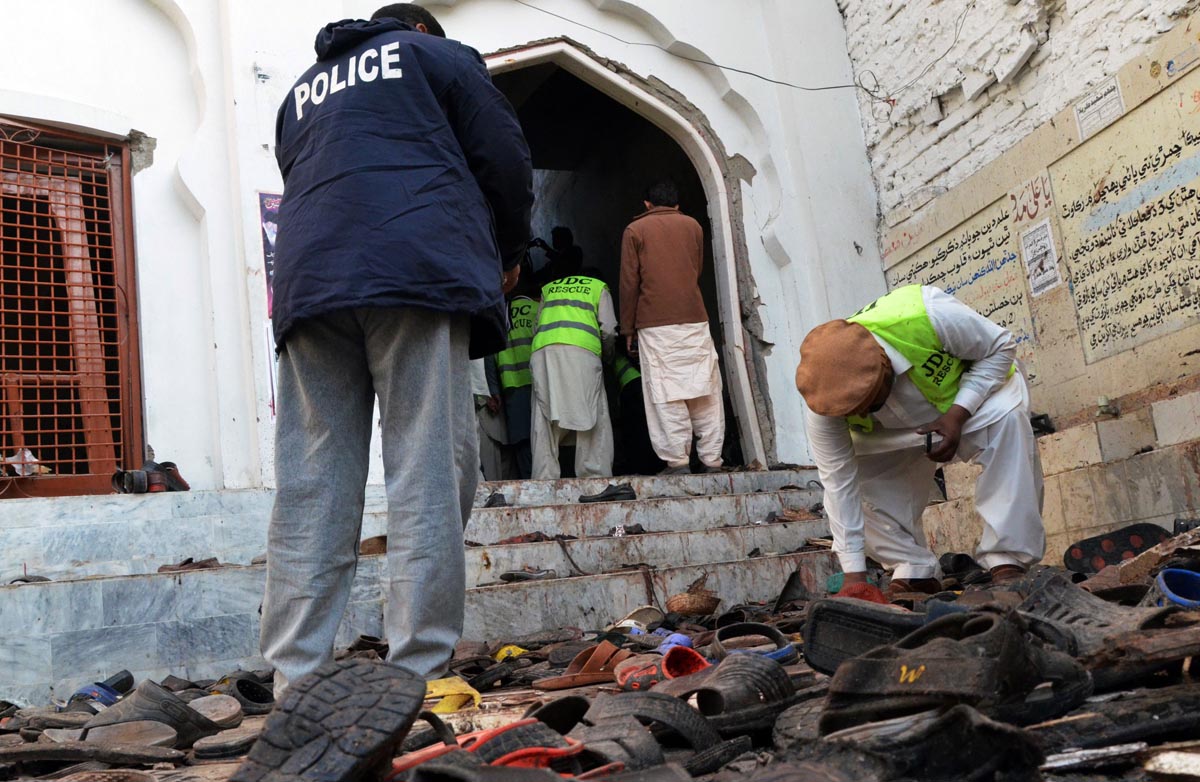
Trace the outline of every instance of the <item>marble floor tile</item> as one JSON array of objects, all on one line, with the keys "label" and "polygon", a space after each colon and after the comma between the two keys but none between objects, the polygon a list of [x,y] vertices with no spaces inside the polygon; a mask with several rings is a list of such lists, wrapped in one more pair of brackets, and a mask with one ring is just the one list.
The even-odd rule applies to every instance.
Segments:
[{"label": "marble floor tile", "polygon": [[235,615],[200,617],[195,619],[157,624],[157,664],[166,667],[190,666],[204,661],[253,656],[258,653],[257,615],[243,614]]},{"label": "marble floor tile", "polygon": [[0,523],[0,576],[4,579],[1,583],[7,584],[14,578],[24,574],[27,567],[29,573],[40,574],[44,564],[42,537],[42,529],[35,527],[10,527]]},{"label": "marble floor tile", "polygon": [[102,601],[100,580],[88,581],[66,581],[5,586],[0,586],[0,637],[53,635],[58,633],[98,628],[102,626]]},{"label": "marble floor tile", "polygon": [[51,679],[53,674],[51,659],[51,639],[47,637],[32,637],[5,633],[4,641],[0,643],[0,671],[4,671],[0,678],[0,690],[10,686],[31,685]]},{"label": "marble floor tile", "polygon": [[123,668],[130,669],[148,669],[158,667],[157,630],[160,624],[143,624],[111,628],[59,633],[50,638],[54,679],[63,679],[79,676],[85,678],[101,676],[105,671]]},{"label": "marble floor tile", "polygon": [[186,621],[203,617],[256,613],[263,596],[265,584],[265,567],[230,567],[180,574],[177,579],[178,601],[177,605],[178,619]]},{"label": "marble floor tile", "polygon": [[170,621],[178,619],[177,605],[180,591],[171,579],[161,578],[130,577],[102,580],[101,587],[103,624],[107,627]]}]

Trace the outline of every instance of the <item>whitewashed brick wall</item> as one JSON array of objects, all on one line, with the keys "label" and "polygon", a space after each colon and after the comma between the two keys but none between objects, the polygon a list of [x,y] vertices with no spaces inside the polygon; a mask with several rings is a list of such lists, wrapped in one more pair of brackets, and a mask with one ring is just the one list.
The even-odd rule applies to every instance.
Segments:
[{"label": "whitewashed brick wall", "polygon": [[851,60],[857,77],[872,87],[871,71],[878,80],[878,94],[895,98],[894,106],[859,92],[870,159],[886,229],[988,164],[1086,90],[1144,51],[1150,43],[1200,6],[1200,0],[939,0],[838,0],[846,25]]}]

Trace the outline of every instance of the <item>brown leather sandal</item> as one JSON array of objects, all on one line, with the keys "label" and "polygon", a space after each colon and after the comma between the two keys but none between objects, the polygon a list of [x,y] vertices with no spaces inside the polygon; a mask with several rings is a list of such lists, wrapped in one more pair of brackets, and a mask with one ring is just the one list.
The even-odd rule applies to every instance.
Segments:
[{"label": "brown leather sandal", "polygon": [[607,641],[603,641],[578,653],[568,666],[563,675],[537,680],[532,685],[535,689],[548,690],[557,690],[602,683],[615,682],[615,670],[618,664],[632,656],[633,652],[627,649],[622,649]]}]

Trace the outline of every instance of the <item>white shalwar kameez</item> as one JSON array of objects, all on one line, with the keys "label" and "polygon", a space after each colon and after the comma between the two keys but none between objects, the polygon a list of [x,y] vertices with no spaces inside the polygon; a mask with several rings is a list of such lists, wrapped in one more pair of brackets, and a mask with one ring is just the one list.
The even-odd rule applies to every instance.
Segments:
[{"label": "white shalwar kameez", "polygon": [[[921,521],[939,465],[925,457],[925,438],[914,430],[941,416],[906,374],[913,365],[882,339],[875,337],[892,362],[896,380],[884,407],[873,415],[874,429],[869,433],[851,431],[845,418],[820,416],[805,408],[811,450],[824,488],[824,502],[834,539],[834,548],[845,572],[864,572],[868,554],[901,580],[938,577],[937,557],[929,550]],[[1021,371],[1008,375],[1016,355],[1016,343],[1010,331],[986,319],[940,289],[924,285],[923,298],[932,325],[947,353],[973,362],[961,378],[955,403],[973,413],[965,424],[955,460],[984,466],[976,485],[975,506],[985,525],[975,559],[986,568],[1009,564],[1027,567],[1044,557],[1045,539],[1042,517],[1043,479],[1037,444],[1029,422],[1029,390]]]},{"label": "white shalwar kameez", "polygon": [[638,328],[639,367],[642,375],[646,418],[651,442],[658,457],[673,468],[689,464],[693,436],[698,438],[697,453],[702,463],[710,467],[721,467],[725,425],[721,378],[716,351],[707,322]]}]

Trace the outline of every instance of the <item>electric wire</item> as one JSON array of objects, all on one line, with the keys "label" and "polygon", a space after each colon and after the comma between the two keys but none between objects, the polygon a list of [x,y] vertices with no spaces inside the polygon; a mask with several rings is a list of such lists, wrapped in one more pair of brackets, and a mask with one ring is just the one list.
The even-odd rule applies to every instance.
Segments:
[{"label": "electric wire", "polygon": [[749,76],[774,84],[800,90],[813,92],[842,89],[861,89],[876,100],[887,100],[866,87],[858,78],[853,83],[817,86],[807,86],[773,78],[752,71],[718,63],[709,60],[692,57],[672,51],[654,42],[643,42],[627,40],[611,33],[537,6],[525,0],[513,0],[519,4],[569,23],[595,32],[627,45],[656,48],[670,55],[687,61]]},{"label": "electric wire", "polygon": [[[967,15],[975,5],[975,0],[968,2],[956,21],[954,38],[945,51],[927,64],[923,70],[905,84],[894,91],[881,92],[881,85],[875,73],[869,69],[862,70],[852,83],[815,86],[808,86],[774,78],[752,71],[718,63],[710,60],[697,58],[675,52],[657,43],[628,40],[609,32],[535,5],[525,0],[513,0],[520,5],[607,37],[629,46],[638,46],[655,48],[667,54],[687,61],[749,76],[773,84],[799,90],[813,92],[844,89],[860,89],[874,100],[895,105],[897,96],[911,88],[939,62],[946,58],[958,43]],[[864,81],[868,77],[873,85],[869,88]]]}]

